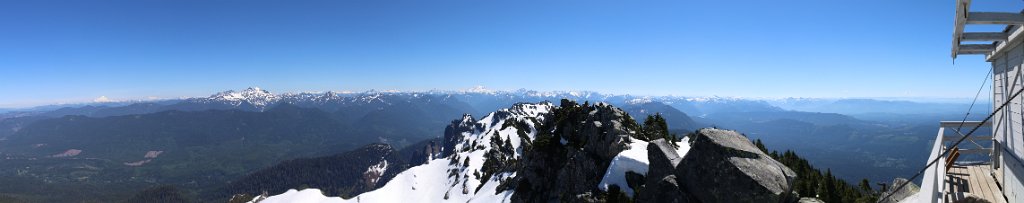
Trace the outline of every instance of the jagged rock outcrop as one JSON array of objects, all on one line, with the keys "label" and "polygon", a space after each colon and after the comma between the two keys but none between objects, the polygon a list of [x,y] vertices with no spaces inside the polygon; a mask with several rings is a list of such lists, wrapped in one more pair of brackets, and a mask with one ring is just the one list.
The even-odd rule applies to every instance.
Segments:
[{"label": "jagged rock outcrop", "polygon": [[735,131],[715,129],[701,129],[693,136],[690,150],[683,158],[676,170],[677,182],[681,184],[685,192],[701,202],[788,202],[791,197],[792,184],[796,177],[796,173],[784,165],[765,154],[753,145],[748,138]]},{"label": "jagged rock outcrop", "polygon": [[[884,197],[889,196],[889,198],[879,200],[880,203],[885,203],[898,202],[903,200],[912,195],[918,193],[920,189],[918,185],[914,184],[913,182],[907,183],[909,180],[902,178],[895,178],[890,186],[887,190],[880,194],[880,197]],[[898,191],[897,192],[896,188],[905,183],[908,184]],[[888,195],[893,194],[890,196]]]},{"label": "jagged rock outcrop", "polygon": [[[622,110],[603,103],[593,105],[564,100],[557,108],[546,102],[539,104],[517,104],[511,108],[492,113],[477,121],[467,115],[449,125],[442,140],[442,154],[447,161],[433,161],[408,169],[382,188],[344,201],[373,202],[377,201],[390,202],[446,201],[455,202],[610,202],[635,200],[639,202],[798,202],[791,190],[796,173],[764,153],[744,136],[735,131],[703,129],[680,141],[647,127],[664,125],[664,121],[640,124]],[[288,199],[302,195],[300,191],[290,191],[275,198]],[[312,196],[321,197],[319,190]],[[434,150],[428,146],[425,151]]]},{"label": "jagged rock outcrop", "polygon": [[807,197],[803,197],[798,200],[798,203],[825,203],[825,202],[821,200],[816,198]]},{"label": "jagged rock outcrop", "polygon": [[676,152],[676,149],[667,141],[663,139],[657,139],[649,143],[647,149],[649,162],[650,162],[646,180],[642,191],[636,199],[640,202],[687,202],[690,195],[686,194],[678,181],[678,177],[675,174],[676,169],[682,159]]},{"label": "jagged rock outcrop", "polygon": [[669,142],[664,139],[658,139],[650,142],[647,149],[649,162],[650,162],[649,166],[648,177],[664,177],[670,175],[674,175],[675,170],[683,159],[676,152],[676,150]]},{"label": "jagged rock outcrop", "polygon": [[453,154],[455,151],[455,146],[461,142],[466,133],[470,133],[474,132],[476,120],[469,114],[464,114],[462,119],[457,120],[453,120],[450,125],[445,128],[443,139],[443,143],[444,143],[442,148],[441,157],[446,157]]},{"label": "jagged rock outcrop", "polygon": [[389,181],[402,171],[410,167],[396,149],[389,145],[380,143],[367,145],[355,150],[335,155],[311,158],[303,158],[284,161],[276,165],[256,171],[234,181],[219,190],[217,194],[208,194],[226,198],[236,194],[249,197],[268,192],[274,194],[284,192],[291,188],[302,187],[310,187],[323,189],[327,195],[350,197],[379,188]]},{"label": "jagged rock outcrop", "polygon": [[[797,175],[794,171],[760,151],[749,139],[735,131],[712,129],[702,129],[695,134],[688,153],[684,157],[680,157],[675,146],[665,139],[652,140],[647,146],[649,166],[643,181],[633,180],[641,183],[636,199],[642,202],[793,202],[791,187]],[[621,110],[602,104],[591,106],[587,104],[580,105],[573,102],[563,101],[561,107],[552,113],[552,118],[542,128],[533,149],[525,153],[525,167],[518,171],[518,185],[512,198],[516,202],[592,202],[596,195],[593,186],[600,181],[601,174],[609,165],[610,160],[627,146],[626,136],[635,135],[635,122],[627,119]]]},{"label": "jagged rock outcrop", "polygon": [[580,104],[566,100],[562,100],[560,107],[552,112],[551,116],[539,131],[531,150],[525,152],[525,165],[517,173],[518,184],[512,197],[512,202],[553,202],[557,201],[580,202],[592,202],[597,191],[595,187],[601,180],[613,157],[626,148],[625,138],[636,131],[636,127],[628,124],[633,122],[624,111],[602,103],[594,105]]},{"label": "jagged rock outcrop", "polygon": [[[436,139],[431,139],[423,142],[415,144],[406,148],[412,148],[410,149],[403,149],[403,152],[408,153],[409,159],[409,164],[413,166],[421,165],[426,163],[431,160],[441,158],[441,151],[443,147],[441,143]],[[411,152],[404,152],[408,150]]]}]

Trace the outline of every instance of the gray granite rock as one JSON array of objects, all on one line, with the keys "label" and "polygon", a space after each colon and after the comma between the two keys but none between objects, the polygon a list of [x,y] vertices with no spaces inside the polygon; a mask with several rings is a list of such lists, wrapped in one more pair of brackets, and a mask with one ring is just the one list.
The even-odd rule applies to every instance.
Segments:
[{"label": "gray granite rock", "polygon": [[629,145],[625,142],[631,131],[621,124],[628,115],[618,108],[603,104],[591,105],[580,105],[564,101],[542,130],[550,130],[538,134],[537,142],[546,144],[535,143],[532,150],[524,152],[524,164],[517,174],[518,184],[512,197],[512,202],[591,202],[599,184],[612,159]]},{"label": "gray granite rock", "polygon": [[638,194],[637,200],[640,202],[685,202],[685,197],[687,196],[679,185],[675,174],[676,168],[682,159],[677,153],[675,148],[664,139],[657,139],[649,143],[647,148],[649,165],[648,169],[647,178],[643,187],[642,192]]},{"label": "gray granite rock", "polygon": [[700,129],[694,138],[689,151],[679,164],[675,175],[679,178],[685,192],[693,196],[701,202],[790,202],[792,185],[796,177],[796,173],[781,163],[771,158],[753,145],[748,138],[735,131],[716,129]]},{"label": "gray granite rock", "polygon": [[825,203],[825,202],[821,200],[816,198],[807,197],[803,197],[799,199],[798,203]]},{"label": "gray granite rock", "polygon": [[[881,194],[880,197],[885,197],[890,195],[888,194],[894,194],[888,198],[879,200],[880,203],[892,203],[897,202],[906,198],[919,192],[920,188],[912,182],[908,183],[908,180],[903,178],[894,178],[892,185]],[[903,183],[906,183],[908,184],[898,191],[895,190]]]}]

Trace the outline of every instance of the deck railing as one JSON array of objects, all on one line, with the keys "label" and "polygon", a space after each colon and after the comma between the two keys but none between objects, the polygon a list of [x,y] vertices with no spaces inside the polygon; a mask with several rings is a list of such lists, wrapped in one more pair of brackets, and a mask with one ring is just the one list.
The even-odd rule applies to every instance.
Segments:
[{"label": "deck railing", "polygon": [[[945,163],[948,156],[940,154],[948,149],[954,147],[953,144],[964,136],[971,129],[981,124],[981,128],[991,129],[991,122],[983,123],[979,121],[941,121],[938,133],[933,144],[928,160],[929,162],[937,158],[940,160],[925,170],[919,195],[920,200],[925,200],[928,202],[942,202],[943,194],[946,189],[945,178],[947,171]],[[980,156],[987,158],[987,160],[974,160],[992,163],[993,158],[992,153],[992,136],[987,134],[978,134],[983,131],[978,131],[973,134],[958,146],[960,154]],[[963,131],[957,134],[957,128],[959,128]]]}]

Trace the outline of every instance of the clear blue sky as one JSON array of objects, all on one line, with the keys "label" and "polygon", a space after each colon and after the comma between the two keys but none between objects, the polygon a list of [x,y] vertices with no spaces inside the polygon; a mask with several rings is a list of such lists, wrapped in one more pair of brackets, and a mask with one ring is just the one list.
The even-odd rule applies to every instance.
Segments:
[{"label": "clear blue sky", "polygon": [[[58,102],[88,101],[101,96],[117,99],[156,97],[204,96],[218,91],[256,86],[276,92],[387,89],[407,90],[464,89],[479,85],[494,89],[581,90],[648,95],[782,97],[972,97],[989,67],[981,57],[961,57],[954,68],[949,57],[954,0],[893,1],[889,0],[832,1],[810,0],[784,1],[497,1],[421,1],[361,0],[302,1],[140,0],[110,1],[0,1],[0,107],[28,106]],[[976,2],[975,10],[1018,11],[1024,7],[1023,1],[997,0],[1004,3]]]}]

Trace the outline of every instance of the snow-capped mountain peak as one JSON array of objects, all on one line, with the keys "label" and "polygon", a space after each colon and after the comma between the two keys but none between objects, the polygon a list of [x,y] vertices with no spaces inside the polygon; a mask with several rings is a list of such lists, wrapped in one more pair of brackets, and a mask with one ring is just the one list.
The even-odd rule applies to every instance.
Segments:
[{"label": "snow-capped mountain peak", "polygon": [[384,186],[376,190],[359,195],[350,199],[327,197],[319,193],[313,194],[308,190],[299,191],[293,190],[261,201],[263,202],[291,202],[297,198],[310,201],[333,202],[424,202],[439,202],[443,201],[460,202],[497,202],[508,201],[513,191],[500,189],[499,185],[515,177],[515,172],[505,170],[489,171],[484,163],[501,159],[504,163],[515,162],[522,158],[522,145],[533,140],[539,129],[540,122],[544,122],[545,116],[556,107],[549,101],[535,104],[525,103],[514,104],[511,108],[504,109],[491,113],[479,120],[473,119],[471,115],[465,115],[454,123],[455,126],[467,127],[452,133],[457,136],[452,141],[454,150],[446,157],[411,168],[399,174]]},{"label": "snow-capped mountain peak", "polygon": [[480,93],[489,94],[496,93],[497,91],[485,88],[484,86],[480,85],[479,85],[472,88],[468,89],[462,92],[469,93]]},{"label": "snow-capped mountain peak", "polygon": [[715,96],[711,96],[709,97],[694,97],[686,98],[686,100],[691,102],[708,103],[723,103],[727,102],[740,101],[745,99],[738,97],[729,97]]},{"label": "snow-capped mountain peak", "polygon": [[247,103],[253,106],[261,109],[266,107],[273,103],[277,102],[280,98],[280,97],[266,90],[261,89],[258,87],[249,87],[249,88],[239,91],[230,90],[214,94],[209,97],[201,99],[200,100],[209,102],[210,101],[224,102],[234,106],[238,106]]},{"label": "snow-capped mountain peak", "polygon": [[628,100],[624,103],[629,104],[635,105],[640,104],[645,104],[655,102],[649,97],[644,97],[640,98],[637,98]]}]

